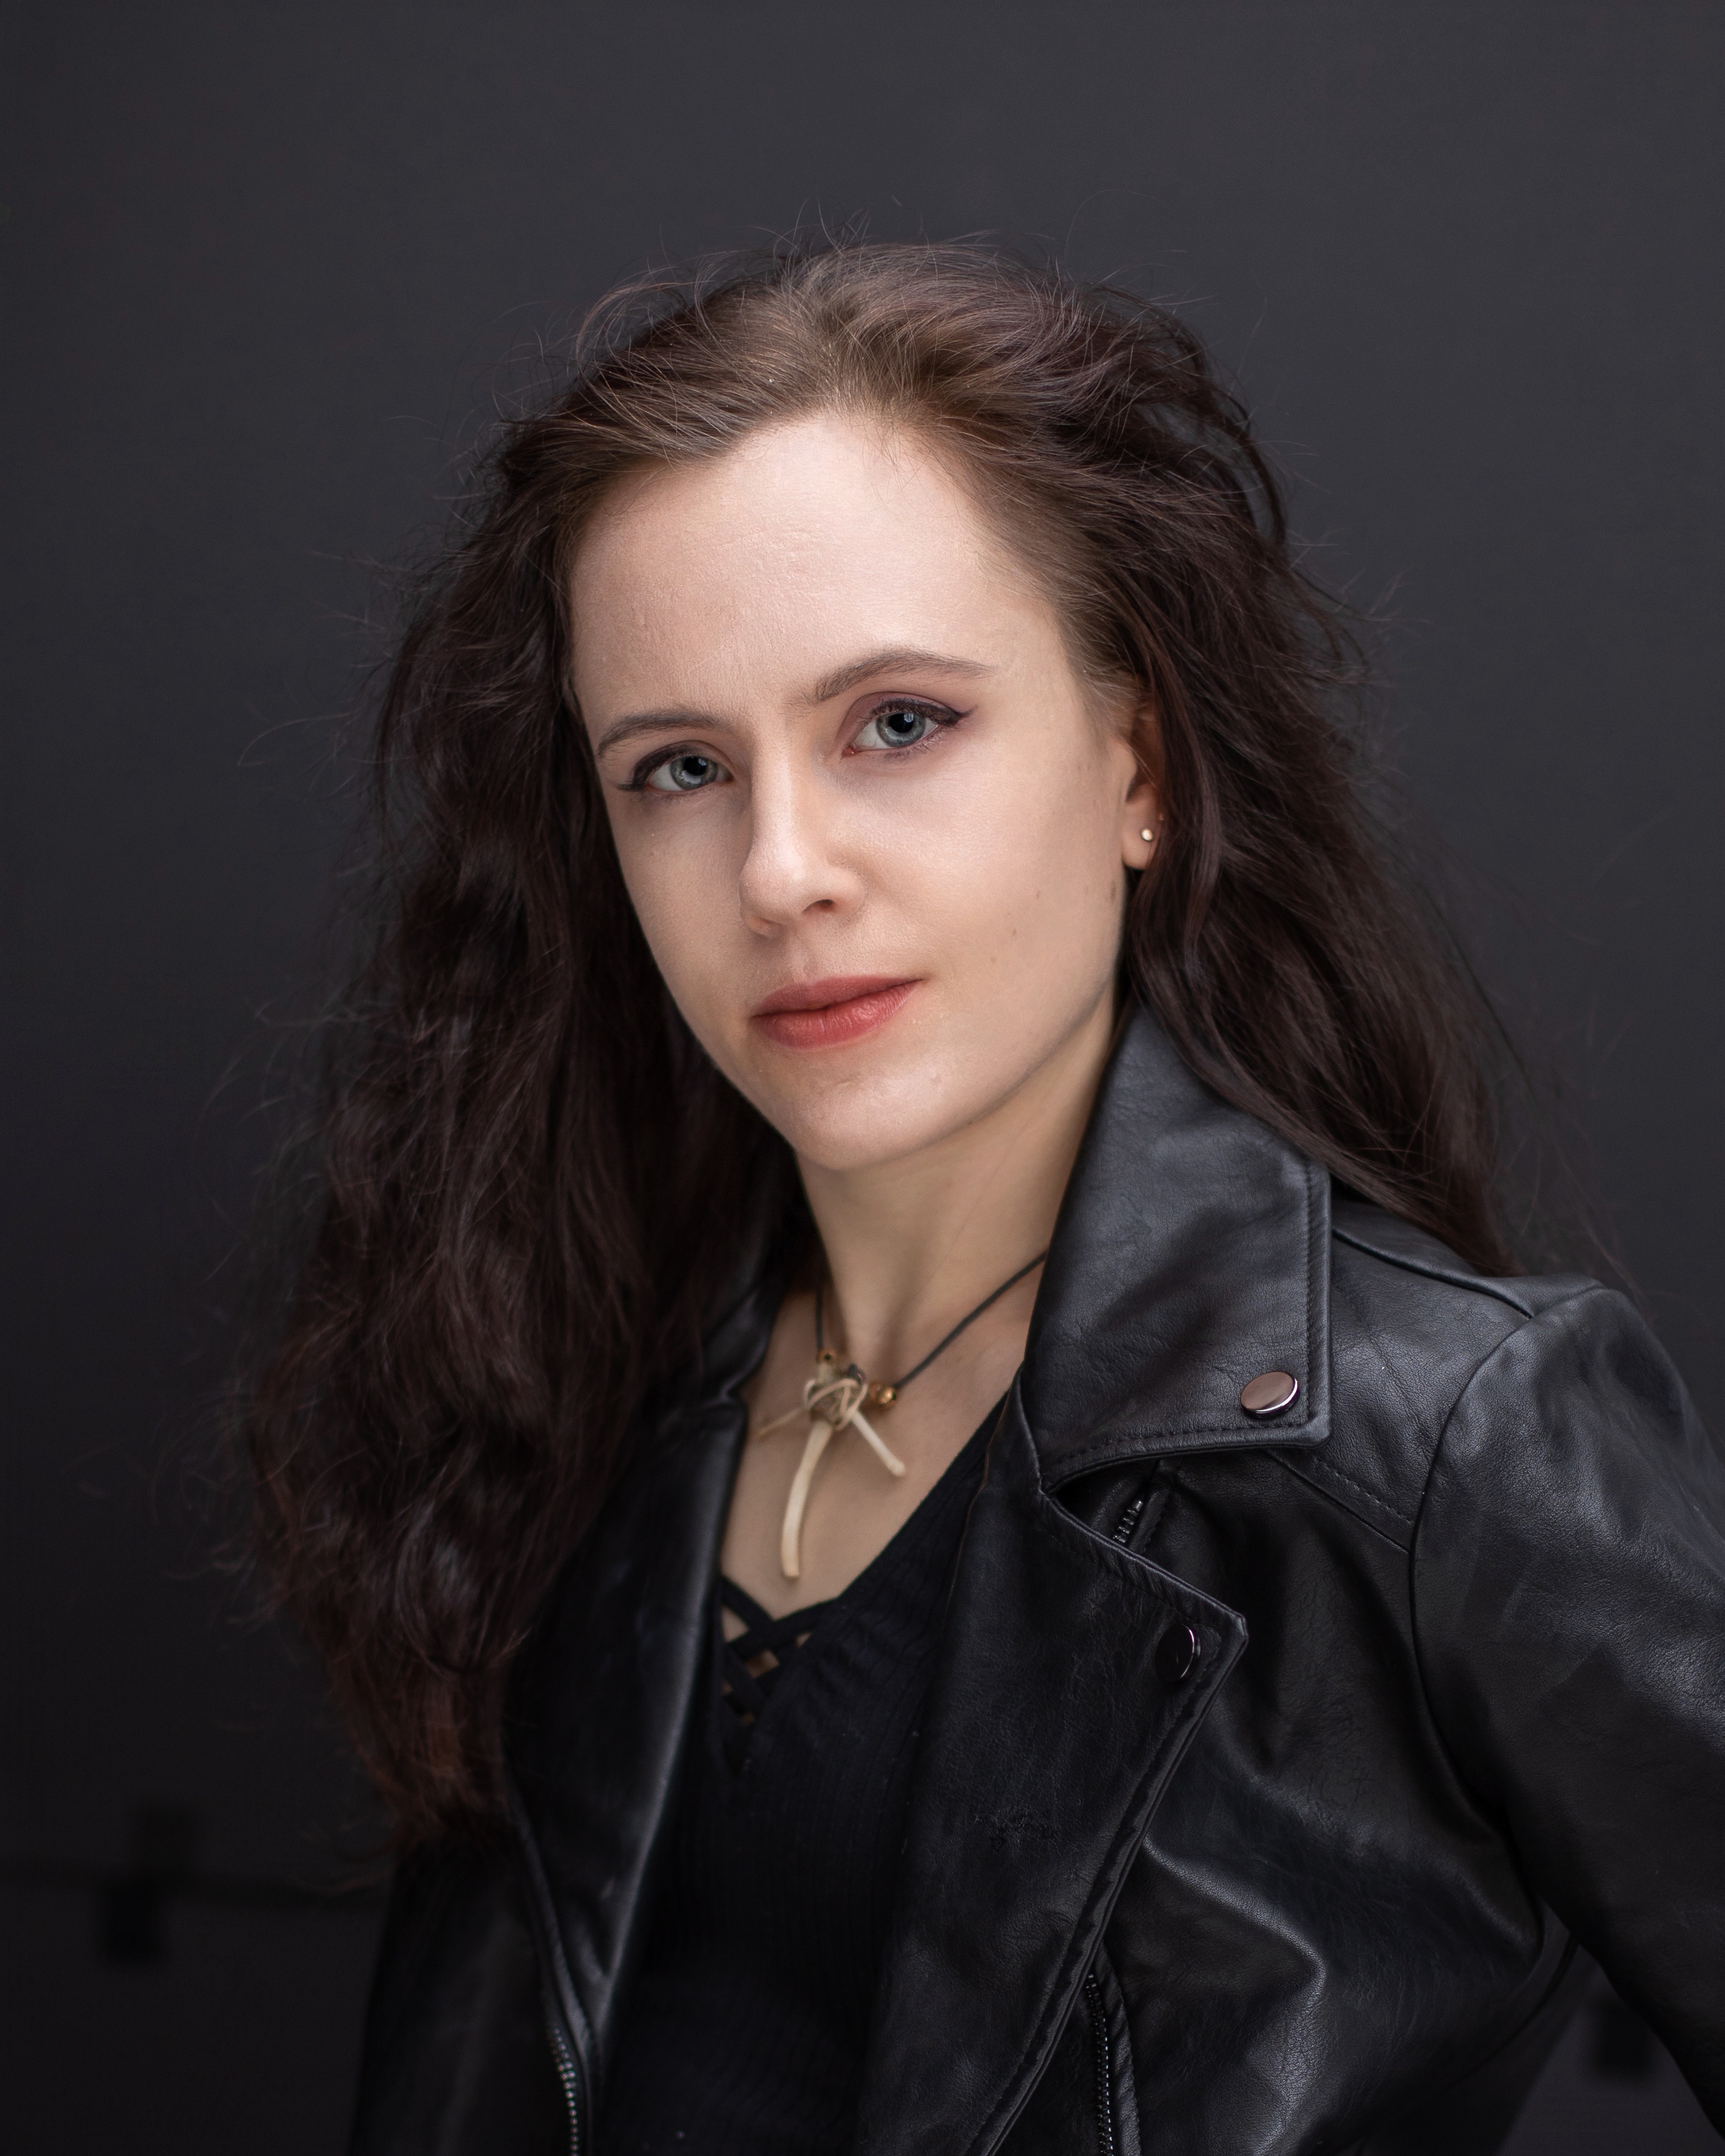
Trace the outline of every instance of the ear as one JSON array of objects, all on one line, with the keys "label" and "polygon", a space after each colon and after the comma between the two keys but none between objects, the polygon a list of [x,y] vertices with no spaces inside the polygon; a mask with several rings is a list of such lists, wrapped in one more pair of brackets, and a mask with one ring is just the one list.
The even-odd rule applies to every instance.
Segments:
[{"label": "ear", "polygon": [[1128,737],[1134,750],[1133,771],[1130,788],[1122,803],[1121,831],[1122,860],[1127,869],[1144,870],[1154,858],[1163,819],[1161,789],[1153,773],[1156,739],[1153,715],[1147,706],[1137,713]]}]

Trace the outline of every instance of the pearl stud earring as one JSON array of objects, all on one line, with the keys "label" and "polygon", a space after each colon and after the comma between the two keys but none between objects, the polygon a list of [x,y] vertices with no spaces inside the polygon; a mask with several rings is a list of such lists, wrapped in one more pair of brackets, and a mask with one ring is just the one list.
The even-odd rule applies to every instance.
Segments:
[{"label": "pearl stud earring", "polygon": [[1153,833],[1149,828],[1141,829],[1140,839],[1147,843],[1153,843]]}]

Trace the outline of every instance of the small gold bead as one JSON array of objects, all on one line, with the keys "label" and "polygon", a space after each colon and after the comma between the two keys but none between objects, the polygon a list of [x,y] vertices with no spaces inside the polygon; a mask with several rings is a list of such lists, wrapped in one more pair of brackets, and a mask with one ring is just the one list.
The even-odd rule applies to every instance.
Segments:
[{"label": "small gold bead", "polygon": [[897,1396],[896,1386],[875,1383],[870,1385],[869,1394],[870,1404],[883,1408],[892,1405]]}]

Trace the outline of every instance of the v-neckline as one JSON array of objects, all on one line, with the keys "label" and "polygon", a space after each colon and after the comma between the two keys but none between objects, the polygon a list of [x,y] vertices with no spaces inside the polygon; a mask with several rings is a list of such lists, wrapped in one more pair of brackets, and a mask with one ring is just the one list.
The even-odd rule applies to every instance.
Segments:
[{"label": "v-neckline", "polygon": [[[709,1743],[728,1781],[740,1786],[765,1727],[783,1717],[784,1697],[817,1652],[831,1640],[834,1630],[872,1596],[884,1572],[901,1556],[906,1542],[920,1525],[925,1527],[932,1509],[972,1467],[977,1470],[1009,1396],[1004,1394],[993,1405],[928,1491],[867,1564],[834,1596],[775,1618],[726,1573],[717,1575],[710,1599],[714,1637],[712,1684],[706,1720]],[[808,1635],[790,1656],[778,1661],[775,1681],[747,1731],[747,1743],[733,1767],[724,1739],[726,1705],[725,1665],[726,1650],[735,1644],[724,1637],[724,1588],[748,1604],[747,1630],[756,1630],[757,1620],[778,1631],[806,1619]]]}]

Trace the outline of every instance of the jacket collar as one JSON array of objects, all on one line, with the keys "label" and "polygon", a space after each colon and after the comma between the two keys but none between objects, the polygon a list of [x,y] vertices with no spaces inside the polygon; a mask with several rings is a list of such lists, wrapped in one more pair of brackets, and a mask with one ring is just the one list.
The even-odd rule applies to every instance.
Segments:
[{"label": "jacket collar", "polygon": [[[1031,1325],[1023,1373],[1024,1404],[1045,1482],[1053,1488],[1078,1475],[1132,1460],[1196,1450],[1320,1443],[1329,1433],[1328,1326],[1329,1175],[1255,1119],[1219,1101],[1189,1071],[1147,1012],[1134,1009],[1111,1059],[1065,1196]],[[1239,1394],[1254,1377],[1276,1370],[1296,1377],[1301,1391],[1289,1411],[1266,1425],[1244,1413]]]}]

